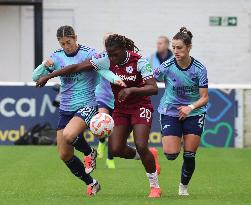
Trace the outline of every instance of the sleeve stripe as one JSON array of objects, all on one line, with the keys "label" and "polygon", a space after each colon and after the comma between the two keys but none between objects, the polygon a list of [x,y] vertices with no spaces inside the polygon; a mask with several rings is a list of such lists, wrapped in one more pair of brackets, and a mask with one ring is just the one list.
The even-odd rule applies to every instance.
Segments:
[{"label": "sleeve stripe", "polygon": [[205,86],[199,86],[199,88],[208,88],[208,85],[203,85]]},{"label": "sleeve stripe", "polygon": [[100,70],[98,66],[91,60],[90,61],[93,66],[95,71],[96,71]]},{"label": "sleeve stripe", "polygon": [[154,78],[154,76],[152,75],[148,75],[150,76],[146,76],[142,79],[145,80],[146,80]]}]

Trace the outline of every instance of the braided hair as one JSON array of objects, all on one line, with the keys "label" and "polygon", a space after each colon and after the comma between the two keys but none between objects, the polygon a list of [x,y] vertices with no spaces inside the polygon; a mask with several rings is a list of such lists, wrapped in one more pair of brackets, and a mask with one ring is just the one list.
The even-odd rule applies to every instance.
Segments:
[{"label": "braided hair", "polygon": [[56,35],[58,39],[64,37],[75,37],[75,32],[73,28],[71,26],[65,25],[66,26],[62,26],[57,29],[57,33]]},{"label": "braided hair", "polygon": [[193,34],[185,27],[181,27],[179,32],[173,37],[173,40],[181,40],[183,41],[186,46],[187,44],[187,46],[192,44],[192,42]]},{"label": "braided hair", "polygon": [[139,48],[133,43],[135,42],[130,39],[124,36],[117,34],[112,34],[114,35],[110,35],[105,41],[105,46],[106,48],[110,48],[116,46],[118,46],[126,49],[137,53],[139,50]]}]

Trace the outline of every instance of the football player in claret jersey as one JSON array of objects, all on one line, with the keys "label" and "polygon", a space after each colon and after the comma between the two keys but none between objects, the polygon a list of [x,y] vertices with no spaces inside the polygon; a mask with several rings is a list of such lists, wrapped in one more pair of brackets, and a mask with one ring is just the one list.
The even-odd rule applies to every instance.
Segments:
[{"label": "football player in claret jersey", "polygon": [[179,186],[179,195],[186,196],[188,195],[188,185],[195,169],[195,158],[196,152],[200,143],[200,137],[204,129],[205,116],[208,99],[208,85],[207,70],[200,62],[189,55],[192,45],[192,33],[183,26],[178,33],[172,38],[172,46],[175,57],[165,62],[158,68],[154,72],[156,80],[164,81],[166,86],[165,92],[161,100],[158,110],[161,116],[160,117],[163,139],[162,138],[164,154],[168,160],[174,160],[178,157],[182,143],[182,136],[183,138],[183,147],[184,151],[183,156],[183,163],[181,171],[181,180]]},{"label": "football player in claret jersey", "polygon": [[[109,146],[113,155],[117,157],[128,159],[141,159],[146,171],[146,174],[149,180],[150,186],[150,192],[149,197],[156,198],[161,197],[161,192],[158,181],[158,173],[156,169],[158,167],[157,157],[157,153],[149,150],[148,145],[149,134],[151,129],[153,108],[149,96],[157,94],[158,90],[151,67],[147,60],[146,60],[136,53],[138,50],[133,41],[123,36],[116,34],[110,36],[105,40],[105,45],[107,53],[103,53],[81,63],[76,65],[72,65],[43,78],[37,84],[42,86],[51,78],[57,76],[90,69],[100,70],[109,69],[123,80],[126,84],[126,88],[111,85],[115,100],[115,105],[113,114],[113,118],[115,122],[114,130],[109,140]],[[135,149],[127,145],[127,139],[130,134],[132,130],[136,147]]]},{"label": "football player in claret jersey", "polygon": [[[59,120],[57,130],[57,143],[59,154],[61,159],[75,176],[81,179],[87,186],[87,195],[91,196],[96,194],[99,191],[100,187],[99,183],[88,174],[96,167],[96,150],[90,147],[84,138],[82,133],[89,125],[91,119],[97,112],[97,105],[94,92],[95,90],[97,78],[97,73],[93,71],[89,71],[87,72],[80,72],[60,77],[61,85],[60,91],[61,95],[59,115]],[[96,54],[95,49],[89,48],[89,47],[77,44],[77,37],[72,27],[68,26],[62,26],[57,31],[57,38],[62,48],[54,52],[51,57],[35,69],[32,76],[33,80],[37,81],[44,76],[48,76],[49,74],[57,71],[68,65],[79,63],[91,57]],[[85,167],[78,157],[74,155],[74,148],[79,151],[85,154]],[[106,77],[112,82],[114,82],[120,79],[110,71]]]}]

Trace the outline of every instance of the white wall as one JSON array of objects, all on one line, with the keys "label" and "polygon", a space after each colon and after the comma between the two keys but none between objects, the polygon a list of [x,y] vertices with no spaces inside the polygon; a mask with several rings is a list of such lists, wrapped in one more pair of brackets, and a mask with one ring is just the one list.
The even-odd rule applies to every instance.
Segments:
[{"label": "white wall", "polygon": [[[102,49],[102,37],[104,33],[110,31],[124,34],[133,39],[141,49],[143,55],[148,55],[155,50],[155,41],[158,35],[168,34],[171,37],[177,32],[180,27],[184,25],[191,29],[194,35],[192,55],[203,62],[208,68],[210,83],[251,83],[251,0],[220,0],[222,1],[210,0],[205,1],[197,0],[179,0],[175,1],[169,0],[129,0],[125,1],[119,0],[73,0],[69,1],[57,0],[44,0],[44,56],[48,57],[51,52],[58,47],[55,36],[56,30],[59,25],[70,24],[74,26],[78,34],[80,43],[85,43],[100,50]],[[33,67],[33,48],[32,11],[31,7],[12,7],[0,6],[0,43],[1,47],[0,52],[0,81],[30,81],[30,77]],[[238,27],[213,27],[209,26],[209,16],[238,16]],[[1,28],[5,28],[3,33]]]}]

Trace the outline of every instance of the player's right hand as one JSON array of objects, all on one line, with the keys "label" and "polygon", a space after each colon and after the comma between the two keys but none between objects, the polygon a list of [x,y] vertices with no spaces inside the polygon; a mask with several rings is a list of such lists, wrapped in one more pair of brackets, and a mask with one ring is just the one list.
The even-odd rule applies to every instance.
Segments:
[{"label": "player's right hand", "polygon": [[52,59],[49,58],[49,59],[43,61],[42,64],[47,68],[53,66],[54,66],[54,61],[53,63]]},{"label": "player's right hand", "polygon": [[117,85],[123,87],[127,87],[127,85],[121,80],[117,80],[116,82],[115,80],[115,85]]},{"label": "player's right hand", "polygon": [[49,79],[47,76],[42,76],[36,83],[36,87],[44,87]]}]

